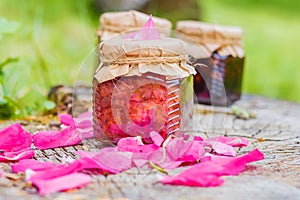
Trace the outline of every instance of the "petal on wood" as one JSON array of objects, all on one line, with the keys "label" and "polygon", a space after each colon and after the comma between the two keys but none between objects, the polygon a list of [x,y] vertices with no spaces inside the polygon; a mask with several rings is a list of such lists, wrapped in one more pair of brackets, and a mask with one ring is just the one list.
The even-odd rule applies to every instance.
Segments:
[{"label": "petal on wood", "polygon": [[75,126],[75,122],[73,118],[70,114],[59,114],[58,116],[60,120],[61,123],[67,126]]},{"label": "petal on wood", "polygon": [[211,156],[211,160],[207,160],[195,165],[188,168],[177,175],[172,177],[167,176],[162,178],[161,182],[165,184],[180,185],[191,186],[204,187],[217,186],[223,183],[221,176],[228,175],[237,175],[244,170],[247,163],[258,161],[263,159],[264,155],[257,149],[256,149],[244,155],[236,157],[217,156],[213,155]]},{"label": "petal on wood", "polygon": [[223,167],[208,161],[206,162],[200,163],[188,168],[177,175],[172,177],[167,176],[167,177],[162,177],[161,182],[165,184],[178,185],[190,186],[199,187],[206,187],[217,186],[221,185],[224,181],[220,178],[223,173]]},{"label": "petal on wood", "polygon": [[3,177],[4,177],[5,173],[1,167],[0,169],[0,178]]},{"label": "petal on wood", "polygon": [[68,174],[64,176],[57,177],[57,178],[50,179],[44,180],[46,179],[35,179],[32,183],[33,185],[37,187],[40,195],[44,195],[61,191],[77,188],[82,187],[92,182],[92,178],[88,175],[81,173],[71,173],[73,174]]},{"label": "petal on wood", "polygon": [[122,138],[118,141],[117,146],[119,151],[127,152],[140,153],[147,153],[152,152],[160,148],[160,147],[155,144],[143,144],[139,136],[137,137],[130,137]]},{"label": "petal on wood", "polygon": [[14,152],[5,152],[0,154],[0,162],[3,161],[3,162],[18,161],[24,159],[28,159],[33,157],[35,153],[34,152],[31,148],[26,148],[28,149],[24,149]]},{"label": "petal on wood", "polygon": [[30,181],[32,182],[36,180],[46,180],[55,178],[78,172],[82,170],[83,168],[82,163],[79,162],[75,160],[74,162],[67,165],[58,165],[52,168],[39,171],[37,171],[29,177],[28,181]]},{"label": "petal on wood", "polygon": [[128,152],[108,151],[104,151],[100,152],[93,157],[101,167],[104,170],[113,173],[118,173],[126,170],[132,167],[132,153]]},{"label": "petal on wood", "polygon": [[10,152],[15,151],[19,151],[27,148],[30,147],[32,141],[32,137],[30,133],[26,131],[17,123],[15,123],[1,130],[0,131],[0,150],[5,152],[8,151]]},{"label": "petal on wood", "polygon": [[213,151],[217,154],[219,155],[230,156],[234,156],[232,157],[236,156],[236,152],[234,148],[231,146],[224,143],[223,143],[216,141],[211,141],[213,142],[209,142],[212,146]]},{"label": "petal on wood", "polygon": [[35,170],[33,171],[38,171],[45,170],[53,168],[57,166],[58,165],[52,162],[42,162],[32,159],[26,159],[19,161],[20,162],[14,164],[11,166],[12,170],[12,172],[16,173],[20,172],[24,172],[28,169]]},{"label": "petal on wood", "polygon": [[204,141],[208,142],[212,142],[211,143],[215,141],[223,143],[229,145],[233,147],[239,147],[248,146],[249,142],[246,138],[240,137],[230,137],[220,136],[216,136],[218,137],[209,138]]},{"label": "petal on wood", "polygon": [[32,136],[33,138],[33,142],[36,147],[41,150],[52,148],[68,146],[75,145],[81,143],[80,133],[78,132],[74,126],[69,126],[60,131],[44,131],[38,132]]}]

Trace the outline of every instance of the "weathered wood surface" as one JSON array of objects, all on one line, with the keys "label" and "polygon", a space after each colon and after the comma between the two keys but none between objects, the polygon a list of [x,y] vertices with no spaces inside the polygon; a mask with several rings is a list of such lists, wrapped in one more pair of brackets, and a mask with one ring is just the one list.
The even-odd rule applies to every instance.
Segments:
[{"label": "weathered wood surface", "polygon": [[[251,142],[250,146],[245,148],[239,149],[239,153],[244,153],[256,147],[260,149],[265,155],[265,159],[256,163],[250,165],[245,172],[235,177],[225,177],[225,184],[219,187],[213,188],[196,188],[177,186],[167,186],[157,182],[159,178],[162,174],[154,170],[150,171],[132,169],[123,173],[106,177],[102,176],[93,176],[94,182],[86,187],[81,189],[72,191],[65,193],[58,193],[42,197],[37,195],[35,189],[31,189],[25,184],[23,180],[13,180],[6,178],[0,178],[0,199],[95,199],[173,199],[281,199],[300,199],[300,104],[289,102],[276,100],[255,96],[243,96],[242,100],[236,103],[237,106],[253,111],[256,115],[255,119],[242,120],[237,118],[233,115],[223,113],[224,109],[219,108],[203,114],[203,109],[210,109],[209,107],[195,106],[194,128],[194,132],[206,137],[211,137],[216,135],[241,136],[248,138]],[[42,160],[50,160],[58,162],[65,156],[69,156],[74,157],[76,150],[80,149],[96,151],[95,145],[91,142],[73,147],[69,147],[40,151],[36,151],[35,159]],[[39,127],[33,122],[24,127],[32,131],[44,127]],[[4,168],[6,172],[10,171],[9,164],[5,164],[1,163],[0,166]],[[1,129],[6,124],[0,124]]]}]

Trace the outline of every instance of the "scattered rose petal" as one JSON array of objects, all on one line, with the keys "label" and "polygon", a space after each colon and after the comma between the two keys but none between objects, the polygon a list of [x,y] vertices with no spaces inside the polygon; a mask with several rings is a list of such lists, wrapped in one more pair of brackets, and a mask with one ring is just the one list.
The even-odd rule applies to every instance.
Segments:
[{"label": "scattered rose petal", "polygon": [[169,141],[166,145],[166,151],[170,157],[171,159],[176,160],[183,155],[186,150],[187,152],[187,150],[191,144],[191,141],[184,141],[183,138],[173,138],[173,139]]},{"label": "scattered rose petal", "polygon": [[33,138],[33,142],[36,147],[41,150],[52,148],[68,146],[75,145],[79,144],[81,141],[80,135],[79,133],[74,126],[69,126],[60,131],[42,131],[37,133],[32,136]]},{"label": "scattered rose petal", "polygon": [[78,172],[82,170],[83,168],[82,164],[80,162],[76,161],[74,161],[74,162],[68,165],[58,165],[50,169],[40,170],[42,171],[36,171],[33,175],[29,177],[28,181],[34,182],[32,181],[36,180],[46,180],[55,178],[66,175]]},{"label": "scattered rose petal", "polygon": [[189,162],[192,163],[197,161],[203,158],[206,152],[204,148],[204,146],[203,142],[195,140],[190,142],[192,143],[190,144],[188,149],[184,152],[184,154],[180,157],[177,159],[185,162]]},{"label": "scattered rose petal", "polygon": [[5,161],[3,162],[12,161],[19,161],[19,160],[32,158],[34,155],[34,151],[30,148],[25,148],[27,149],[23,149],[15,152],[6,152],[0,153],[0,161]]},{"label": "scattered rose petal", "polygon": [[101,172],[111,173],[116,174],[114,173],[119,173],[132,167],[132,153],[130,152],[122,152],[118,151],[115,147],[108,147],[100,150],[100,152],[85,152],[81,151],[77,152],[80,157],[81,158],[77,161],[82,164],[82,168],[85,169],[97,169],[103,171]]},{"label": "scattered rose petal", "polygon": [[232,157],[218,156],[212,155],[212,159],[200,163],[188,168],[182,172],[175,176],[171,177],[168,176],[161,179],[161,182],[165,184],[180,185],[191,186],[206,187],[222,185],[223,181],[220,177],[224,175],[237,175],[245,169],[246,164],[252,162],[260,160],[264,158],[263,154],[257,149],[253,150],[253,151],[241,156],[237,157]]},{"label": "scattered rose petal", "polygon": [[16,173],[20,172],[24,172],[28,169],[30,169],[36,171],[45,170],[50,169],[58,165],[52,162],[42,162],[32,159],[25,159],[20,161],[19,162],[12,165],[12,172]]},{"label": "scattered rose petal", "polygon": [[61,123],[67,126],[75,126],[75,122],[71,115],[69,114],[59,114],[58,116],[60,120]]},{"label": "scattered rose petal", "polygon": [[93,131],[93,121],[92,123],[93,117],[92,112],[86,112],[81,114],[75,118],[74,117],[75,123],[75,125],[78,132],[79,130],[80,136],[83,140],[84,139],[92,138],[94,136]]},{"label": "scattered rose petal", "polygon": [[230,137],[220,136],[216,136],[218,137],[209,138],[204,141],[209,142],[213,142],[215,141],[229,145],[233,147],[241,147],[246,146],[250,143],[249,142],[247,139],[240,137]]},{"label": "scattered rose petal", "polygon": [[243,171],[248,163],[258,161],[264,159],[264,154],[259,151],[258,149],[254,149],[254,150],[248,153],[241,156],[235,157],[228,157],[216,156],[214,155],[210,158],[212,158],[212,162],[223,166],[225,168],[224,169],[228,175],[236,175]]},{"label": "scattered rose petal", "polygon": [[161,182],[165,184],[180,185],[199,187],[205,187],[218,186],[222,184],[224,182],[220,177],[224,168],[222,166],[215,164],[212,162],[207,161],[207,162],[200,163],[190,167],[177,175],[172,177],[168,176],[161,178]]},{"label": "scattered rose petal", "polygon": [[74,117],[75,123],[77,128],[81,128],[81,129],[85,128],[89,128],[93,126],[92,119],[93,121],[93,117],[92,112],[85,112],[81,114],[75,118]]},{"label": "scattered rose petal", "polygon": [[140,153],[146,153],[153,152],[159,148],[160,147],[155,144],[143,144],[141,140],[141,137],[137,136],[138,137],[130,137],[122,138],[118,141],[117,146],[119,151],[127,152]]},{"label": "scattered rose petal", "polygon": [[213,142],[209,142],[212,146],[213,151],[217,154],[219,155],[232,156],[236,156],[236,152],[234,148],[232,146],[216,141],[211,141]]},{"label": "scattered rose petal", "polygon": [[104,170],[113,173],[118,173],[126,170],[132,167],[132,154],[131,152],[127,152],[109,151],[100,151],[99,153],[94,156],[94,158],[101,167]]},{"label": "scattered rose petal", "polygon": [[0,178],[3,177],[4,177],[5,173],[1,167],[0,169]]},{"label": "scattered rose petal", "polygon": [[164,139],[160,134],[154,131],[152,131],[151,133],[150,131],[150,136],[154,144],[158,146],[161,146],[162,142],[163,144]]},{"label": "scattered rose petal", "polygon": [[41,195],[43,195],[52,193],[65,190],[82,187],[92,182],[92,178],[88,175],[81,173],[72,173],[74,174],[70,174],[63,176],[62,176],[48,180],[40,179],[36,179],[31,183],[38,188],[40,196]]},{"label": "scattered rose petal", "polygon": [[160,149],[152,153],[149,159],[152,163],[164,169],[173,169],[179,166],[184,162],[182,161],[178,161],[176,158],[175,160],[171,157],[170,156],[164,149],[160,148]]},{"label": "scattered rose petal", "polygon": [[27,148],[30,147],[32,140],[31,134],[23,129],[20,124],[15,123],[1,130],[0,131],[0,150],[6,152],[8,152],[19,151]]}]

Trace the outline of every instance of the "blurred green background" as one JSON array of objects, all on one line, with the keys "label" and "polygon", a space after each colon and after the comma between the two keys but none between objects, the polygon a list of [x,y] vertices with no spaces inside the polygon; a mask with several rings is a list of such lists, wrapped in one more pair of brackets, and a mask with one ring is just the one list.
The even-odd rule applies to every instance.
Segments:
[{"label": "blurred green background", "polygon": [[[93,49],[97,41],[95,32],[99,25],[99,18],[100,12],[95,7],[92,0],[54,0],[50,1],[30,0],[0,0],[0,36],[6,20],[17,22],[17,29],[11,33],[2,35],[0,50],[0,63],[9,58],[18,58],[18,61],[9,64],[3,68],[3,76],[6,93],[20,107],[15,111],[17,115],[26,115],[44,111],[52,106],[47,100],[46,96],[51,86],[59,84],[72,85],[77,78],[81,64]],[[244,30],[244,40],[246,55],[246,63],[243,82],[243,92],[257,94],[275,98],[291,100],[300,102],[300,71],[298,67],[300,47],[300,1],[294,0],[208,0],[194,0],[199,2],[201,20],[220,24],[241,26]],[[178,12],[162,13],[153,13],[170,18],[179,17],[180,4],[178,4]],[[3,92],[0,85],[0,110],[3,100]],[[180,15],[184,16],[187,9]]]}]

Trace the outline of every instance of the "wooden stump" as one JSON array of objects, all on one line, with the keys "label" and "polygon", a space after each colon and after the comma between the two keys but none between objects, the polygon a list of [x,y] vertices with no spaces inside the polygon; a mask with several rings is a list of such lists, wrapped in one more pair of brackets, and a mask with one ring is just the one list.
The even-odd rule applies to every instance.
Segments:
[{"label": "wooden stump", "polygon": [[[116,175],[102,176],[93,176],[94,182],[81,189],[66,193],[58,193],[43,197],[38,196],[34,190],[30,189],[25,185],[23,180],[12,180],[17,177],[4,178],[0,178],[0,200],[5,199],[124,199],[198,199],[298,199],[300,194],[300,104],[284,101],[275,100],[257,96],[246,96],[235,105],[250,110],[256,114],[256,118],[247,120],[239,119],[230,113],[229,109],[221,108],[214,108],[205,106],[195,105],[194,110],[194,128],[193,132],[205,137],[210,137],[218,135],[235,136],[242,136],[249,139],[252,143],[248,147],[239,149],[240,154],[245,153],[255,148],[259,148],[265,155],[265,159],[248,166],[246,171],[235,177],[224,177],[225,181],[224,185],[214,188],[198,188],[164,185],[158,182],[159,176],[164,176],[160,172],[134,169]],[[36,154],[35,158],[39,160],[49,160],[60,162],[62,158],[66,156],[75,157],[75,152],[80,149],[85,150],[97,151],[97,144],[93,141],[88,141],[83,144],[72,147],[59,148],[41,151],[36,150]],[[30,122],[26,127],[32,131],[36,129],[34,122]],[[6,172],[10,171],[9,164],[0,163],[0,167],[3,167]],[[0,128],[2,128],[8,123],[1,123]],[[176,170],[172,172],[176,174]]]}]

